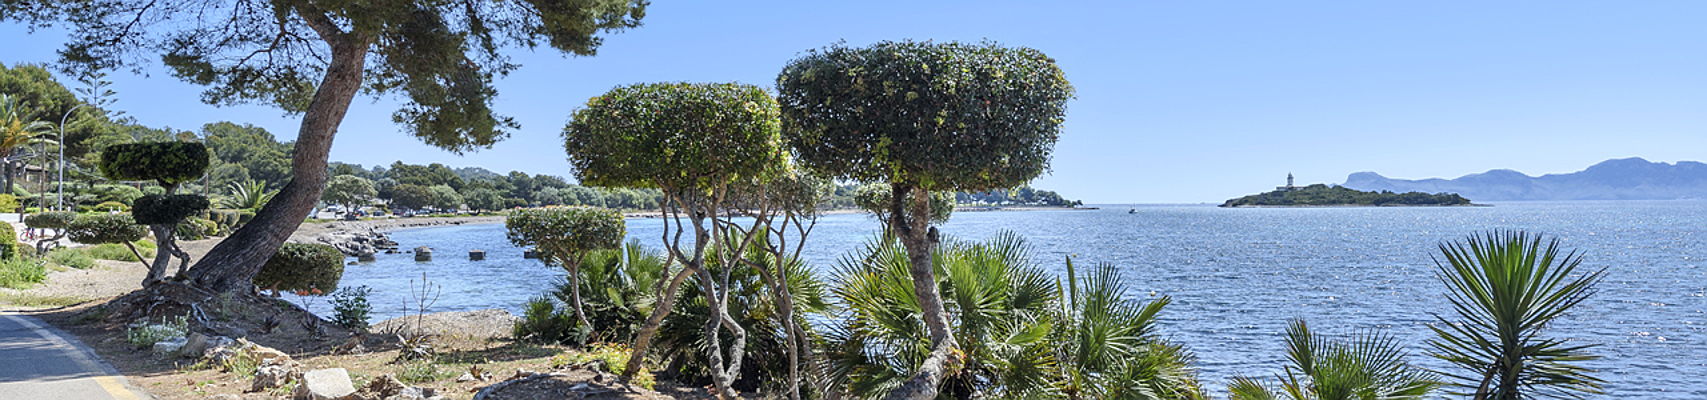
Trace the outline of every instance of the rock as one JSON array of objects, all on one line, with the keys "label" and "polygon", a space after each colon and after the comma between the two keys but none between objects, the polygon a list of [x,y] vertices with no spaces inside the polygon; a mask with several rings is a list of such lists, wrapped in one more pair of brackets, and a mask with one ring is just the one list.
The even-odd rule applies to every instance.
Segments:
[{"label": "rock", "polygon": [[234,343],[233,339],[223,336],[211,336],[196,332],[192,332],[187,338],[185,345],[179,351],[180,356],[191,358],[202,357],[212,348],[229,345]]},{"label": "rock", "polygon": [[477,250],[470,250],[468,254],[470,260],[477,261],[484,260],[486,253],[484,250]]},{"label": "rock", "polygon": [[208,397],[207,400],[242,400],[241,396],[233,394],[220,394]]},{"label": "rock", "polygon": [[328,368],[308,371],[302,375],[302,379],[294,391],[292,396],[293,400],[338,400],[357,392],[351,382],[347,371],[343,368]]},{"label": "rock", "polygon": [[428,247],[422,246],[414,249],[414,257],[416,261],[430,261],[432,257],[432,249]]},{"label": "rock", "polygon": [[468,382],[478,380],[477,378],[472,375],[472,373],[464,373],[455,379],[456,382]]},{"label": "rock", "polygon": [[173,338],[157,342],[152,346],[152,350],[154,353],[159,355],[172,354],[176,353],[185,346],[187,339],[179,337],[181,338]]},{"label": "rock", "polygon": [[250,390],[252,392],[258,392],[284,386],[292,381],[300,380],[301,374],[300,370],[291,366],[281,365],[269,365],[257,368]]},{"label": "rock", "polygon": [[536,259],[540,258],[539,251],[532,249],[524,250],[524,259]]},{"label": "rock", "polygon": [[350,400],[440,400],[444,397],[437,395],[435,389],[415,387],[410,387],[388,374],[374,380],[353,394],[346,398]]}]

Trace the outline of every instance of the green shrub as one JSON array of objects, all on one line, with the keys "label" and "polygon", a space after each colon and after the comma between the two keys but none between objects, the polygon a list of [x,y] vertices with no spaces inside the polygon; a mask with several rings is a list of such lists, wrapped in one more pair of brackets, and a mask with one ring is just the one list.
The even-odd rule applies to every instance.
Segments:
[{"label": "green shrub", "polygon": [[319,244],[286,243],[267,262],[252,280],[258,287],[285,291],[329,293],[336,288],[344,269],[342,253],[332,246]]},{"label": "green shrub", "polygon": [[20,207],[19,197],[9,194],[0,194],[0,211],[9,212],[13,212]]},{"label": "green shrub", "polygon": [[577,322],[574,316],[569,312],[559,312],[557,302],[547,297],[537,297],[530,300],[526,305],[522,318],[513,326],[512,333],[515,339],[553,343],[578,344],[584,343],[588,335],[577,327]]},{"label": "green shrub", "polygon": [[[122,244],[114,243],[105,243],[86,247],[85,250],[90,257],[103,260],[128,261],[140,261],[135,254]],[[146,241],[139,241],[135,243],[148,243],[150,247],[137,246],[137,250],[145,257],[152,257],[155,252],[152,246],[152,242]]]},{"label": "green shrub", "polygon": [[98,167],[102,175],[114,180],[154,180],[164,185],[180,183],[200,178],[210,163],[208,148],[199,142],[167,142],[133,143],[112,145],[102,151]]},{"label": "green shrub", "polygon": [[[47,253],[47,260],[55,264],[78,269],[86,269],[91,268],[97,265],[96,258],[91,255],[89,251],[79,248],[57,248]],[[125,257],[135,258],[128,250],[121,248]]]},{"label": "green shrub", "polygon": [[208,200],[204,197],[199,195],[181,194],[179,195],[153,195],[143,196],[135,201],[132,214],[137,223],[146,225],[178,223],[207,209],[209,204]]},{"label": "green shrub", "polygon": [[333,293],[331,302],[333,306],[334,314],[332,322],[347,329],[364,330],[368,328],[368,321],[372,308],[367,298],[372,290],[364,285],[351,288],[343,288]]},{"label": "green shrub", "polygon": [[17,235],[11,224],[7,223],[0,223],[0,258],[8,259],[17,258],[22,256],[21,250],[29,247],[25,246],[17,240]]},{"label": "green shrub", "polygon": [[254,210],[243,209],[237,211],[238,215],[238,219],[237,226],[245,225],[249,222],[255,217],[256,213]]},{"label": "green shrub", "polygon": [[196,240],[205,239],[212,236],[215,236],[218,231],[218,227],[208,220],[192,217],[175,225],[176,238],[187,240]]},{"label": "green shrub", "polygon": [[[590,346],[583,351],[562,354],[551,358],[550,363],[553,368],[561,368],[594,361],[602,361],[611,373],[622,374],[625,370],[632,350],[626,344],[614,343],[597,343]],[[650,371],[644,370],[638,372],[630,383],[635,384],[647,389],[653,389],[656,383],[654,376]]]},{"label": "green shrub", "polygon": [[46,277],[46,272],[42,262],[38,260],[23,258],[7,258],[0,261],[0,287],[16,289],[23,289],[44,281]]},{"label": "green shrub", "polygon": [[121,212],[128,211],[130,207],[123,203],[115,201],[105,201],[90,208],[90,211],[101,211],[106,212],[117,211]]},{"label": "green shrub", "polygon": [[77,213],[66,211],[51,211],[27,215],[24,219],[26,226],[39,229],[64,229],[70,226],[77,216]]}]

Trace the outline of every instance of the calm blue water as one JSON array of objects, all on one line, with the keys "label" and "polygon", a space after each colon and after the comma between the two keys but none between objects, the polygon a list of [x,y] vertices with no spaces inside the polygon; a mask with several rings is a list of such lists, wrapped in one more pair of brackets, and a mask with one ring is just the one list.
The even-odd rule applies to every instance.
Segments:
[{"label": "calm blue water", "polygon": [[[1273,375],[1283,363],[1280,335],[1289,319],[1304,318],[1322,332],[1343,334],[1366,328],[1383,328],[1414,345],[1413,361],[1431,367],[1444,366],[1421,355],[1432,313],[1448,311],[1430,259],[1438,243],[1488,229],[1520,229],[1550,233],[1587,255],[1585,266],[1609,268],[1599,293],[1555,328],[1561,333],[1595,345],[1606,358],[1593,364],[1609,382],[1607,398],[1707,399],[1707,214],[1707,201],[1625,202],[1504,203],[1491,207],[1415,208],[1225,209],[1203,206],[1105,206],[1099,211],[973,212],[958,214],[940,229],[947,234],[970,239],[986,238],[1005,229],[1019,232],[1037,248],[1036,263],[1055,272],[1069,253],[1084,263],[1104,262],[1118,264],[1139,288],[1134,297],[1172,296],[1175,301],[1164,313],[1163,332],[1197,352],[1203,377],[1218,389],[1229,375]],[[549,290],[564,273],[520,256],[522,251],[506,243],[501,224],[402,230],[391,235],[405,248],[424,245],[437,249],[438,260],[419,264],[407,255],[381,255],[377,262],[348,267],[342,284],[374,286],[375,320],[401,315],[411,282],[423,273],[444,286],[444,296],[431,311],[504,308],[516,311],[525,300]],[[822,220],[805,257],[825,266],[872,235],[877,223],[862,215],[836,215]],[[658,244],[660,220],[630,220],[630,234],[649,244]],[[469,248],[489,251],[487,261],[471,262],[464,255]]]}]

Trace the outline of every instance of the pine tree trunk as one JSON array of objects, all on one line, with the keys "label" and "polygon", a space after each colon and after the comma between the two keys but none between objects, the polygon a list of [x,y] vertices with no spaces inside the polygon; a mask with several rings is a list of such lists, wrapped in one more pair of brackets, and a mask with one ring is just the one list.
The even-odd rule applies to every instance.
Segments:
[{"label": "pine tree trunk", "polygon": [[304,220],[319,200],[327,179],[328,155],[335,134],[361,84],[368,43],[348,35],[328,37],[323,32],[322,37],[332,45],[331,62],[303,117],[295,144],[292,162],[292,179],[256,215],[250,222],[219,243],[186,273],[195,286],[222,292],[238,292],[252,290],[252,279],[264,264],[282,245]]},{"label": "pine tree trunk", "polygon": [[913,279],[914,292],[920,303],[923,319],[932,340],[932,350],[912,377],[884,398],[890,400],[930,400],[936,398],[942,380],[948,373],[949,358],[953,356],[954,340],[940,292],[934,274],[931,253],[937,241],[934,229],[930,227],[929,192],[910,184],[894,182],[891,201],[891,229],[906,249],[910,262],[910,273]]}]

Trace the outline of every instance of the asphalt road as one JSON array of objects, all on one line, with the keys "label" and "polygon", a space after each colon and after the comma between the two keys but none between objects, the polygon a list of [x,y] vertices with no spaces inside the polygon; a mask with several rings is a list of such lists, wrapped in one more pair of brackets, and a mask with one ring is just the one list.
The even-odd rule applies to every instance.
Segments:
[{"label": "asphalt road", "polygon": [[92,351],[72,337],[63,333],[32,317],[0,312],[0,400],[138,400],[151,398],[141,391],[128,387],[122,376],[98,358]]}]

